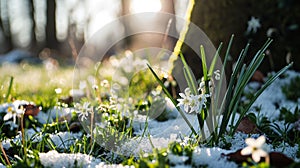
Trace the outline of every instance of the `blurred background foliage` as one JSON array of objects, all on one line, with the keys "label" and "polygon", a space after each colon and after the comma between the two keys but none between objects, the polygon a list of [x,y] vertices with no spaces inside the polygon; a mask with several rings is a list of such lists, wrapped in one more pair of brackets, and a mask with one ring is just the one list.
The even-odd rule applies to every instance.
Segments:
[{"label": "blurred background foliage", "polygon": [[[44,60],[48,58],[53,58],[61,63],[73,64],[77,53],[87,40],[92,36],[92,34],[111,21],[121,16],[134,13],[145,12],[165,12],[178,15],[183,18],[187,7],[189,0],[99,0],[97,1],[89,0],[0,0],[0,62],[2,56],[11,51],[18,49],[24,50],[29,52],[31,56]],[[234,0],[196,0],[195,6],[192,15],[192,21],[204,31],[216,47],[222,41],[227,43],[232,33],[236,36],[233,46],[232,57],[234,60],[247,42],[252,42],[248,61],[251,59],[250,55],[258,49],[268,37],[273,38],[274,42],[266,54],[268,55],[260,69],[264,72],[280,69],[290,61],[295,61],[294,68],[300,70],[299,45],[300,1],[296,0],[250,0],[246,1]],[[113,46],[107,53],[107,55],[112,55],[119,51],[123,51],[127,49],[134,50],[145,47],[161,47],[163,46],[172,51],[175,43],[177,39],[169,38],[163,41],[164,35],[141,38],[128,37],[119,45]],[[103,32],[107,37],[100,40],[96,45],[100,45],[113,38],[117,34],[125,33],[130,26],[124,23],[119,27],[113,27],[110,32]],[[200,61],[188,47],[184,46],[183,51],[192,66],[198,66],[196,59]],[[248,23],[253,16],[259,24],[256,31],[247,31],[249,25]],[[168,19],[161,22],[153,22],[153,24],[159,24],[167,29]],[[179,32],[179,27],[174,20],[172,24],[173,30]],[[194,35],[189,31],[188,37]],[[169,43],[165,46],[161,43]],[[196,61],[197,65],[193,65]]]}]

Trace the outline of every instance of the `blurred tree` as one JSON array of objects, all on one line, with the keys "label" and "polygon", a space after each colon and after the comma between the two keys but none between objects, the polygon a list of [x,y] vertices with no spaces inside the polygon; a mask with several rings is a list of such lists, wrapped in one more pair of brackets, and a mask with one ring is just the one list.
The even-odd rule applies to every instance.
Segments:
[{"label": "blurred tree", "polygon": [[30,10],[29,12],[32,24],[31,35],[31,39],[30,43],[31,49],[33,49],[37,48],[36,31],[35,33],[36,29],[36,26],[35,13],[34,0],[28,0],[29,10]]},{"label": "blurred tree", "polygon": [[46,47],[50,48],[51,49],[57,49],[58,47],[58,42],[56,34],[56,1],[54,0],[47,0],[46,6],[47,4],[46,11],[47,9],[46,16],[47,21],[46,28]]},{"label": "blurred tree", "polygon": [[4,53],[11,50],[13,48],[12,37],[10,26],[10,23],[8,11],[8,0],[0,0],[0,30],[3,35],[3,42],[1,46],[0,47],[0,53]]}]

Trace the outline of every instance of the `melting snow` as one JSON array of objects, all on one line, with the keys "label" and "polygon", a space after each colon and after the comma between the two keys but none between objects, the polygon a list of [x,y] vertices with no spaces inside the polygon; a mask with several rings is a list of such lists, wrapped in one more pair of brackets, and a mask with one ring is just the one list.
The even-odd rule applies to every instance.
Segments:
[{"label": "melting snow", "polygon": [[46,153],[39,153],[40,160],[43,166],[48,167],[56,168],[67,167],[74,167],[93,168],[130,168],[134,166],[124,166],[120,164],[118,165],[108,165],[100,160],[100,159],[84,154],[78,153],[74,154],[58,153],[59,152],[53,150]]},{"label": "melting snow", "polygon": [[222,156],[222,154],[226,154],[233,151],[224,150],[220,148],[202,148],[198,147],[193,151],[192,160],[192,164],[198,166],[204,166],[206,165],[210,168],[216,168],[220,167],[227,168],[234,168],[238,167],[236,163],[228,161],[225,157]]}]

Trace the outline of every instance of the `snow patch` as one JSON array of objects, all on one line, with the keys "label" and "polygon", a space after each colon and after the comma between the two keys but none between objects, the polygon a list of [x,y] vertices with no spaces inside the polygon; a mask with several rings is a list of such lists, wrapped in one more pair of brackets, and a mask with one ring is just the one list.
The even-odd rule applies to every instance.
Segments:
[{"label": "snow patch", "polygon": [[65,167],[94,167],[101,162],[101,160],[93,158],[94,157],[84,154],[78,153],[74,154],[58,153],[57,151],[53,150],[46,153],[39,153],[40,160],[43,166],[48,167],[58,168]]},{"label": "snow patch", "polygon": [[57,151],[53,150],[46,153],[39,153],[40,160],[42,165],[45,167],[59,168],[63,167],[67,167],[74,168],[72,167],[92,168],[133,168],[133,166],[124,166],[120,164],[116,164],[108,165],[100,160],[100,159],[84,154],[78,153],[74,154],[58,153]]},{"label": "snow patch", "polygon": [[220,167],[227,168],[237,168],[238,166],[236,163],[228,161],[222,154],[226,154],[233,151],[223,150],[224,149],[213,147],[215,148],[202,148],[198,147],[193,151],[192,158],[192,164],[196,166],[203,166],[207,165],[208,168],[216,168],[222,166]]}]

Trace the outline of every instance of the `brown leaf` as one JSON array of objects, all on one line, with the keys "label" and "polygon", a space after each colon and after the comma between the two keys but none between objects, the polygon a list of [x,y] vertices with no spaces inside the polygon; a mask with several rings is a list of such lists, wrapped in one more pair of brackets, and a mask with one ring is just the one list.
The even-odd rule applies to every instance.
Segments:
[{"label": "brown leaf", "polygon": [[228,160],[233,161],[239,164],[244,163],[242,162],[247,162],[247,158],[251,157],[249,156],[251,155],[241,155],[241,150],[243,149],[241,149],[237,151],[232,153],[226,154],[225,157],[226,155]]},{"label": "brown leaf", "polygon": [[252,77],[251,81],[255,81],[259,82],[264,83],[264,75],[261,71],[257,70],[258,71],[255,71]]},{"label": "brown leaf", "polygon": [[25,112],[24,115],[26,116],[30,116],[28,115],[34,116],[38,115],[39,111],[40,111],[39,107],[36,106],[32,104],[27,104],[22,106],[25,108]]},{"label": "brown leaf", "polygon": [[69,127],[70,131],[75,132],[79,132],[81,128],[81,126],[80,122],[74,122],[72,123],[71,123]]},{"label": "brown leaf", "polygon": [[71,96],[67,96],[69,97],[64,97],[59,99],[59,103],[60,102],[70,105],[73,103],[73,97]]},{"label": "brown leaf", "polygon": [[281,153],[277,152],[272,152],[268,155],[270,155],[270,159],[271,165],[273,165],[275,167],[287,167],[294,162],[293,159],[290,158]]},{"label": "brown leaf", "polygon": [[[270,154],[269,152],[270,159],[270,163],[272,167],[279,167],[277,168],[287,167],[291,164],[294,163],[293,159],[290,158],[281,153],[277,152],[271,152]],[[228,160],[236,162],[238,164],[242,164],[243,162],[247,162],[249,165],[248,158],[251,158],[251,155],[241,155],[241,151],[242,149],[239,150],[235,152],[224,155],[226,156]],[[265,161],[264,157],[263,159],[262,157],[260,162],[261,162]]]},{"label": "brown leaf", "polygon": [[238,126],[236,131],[239,131],[247,134],[251,134],[252,132],[252,134],[259,133],[259,129],[257,128],[256,124],[251,121],[248,117],[243,117],[239,125]]}]

